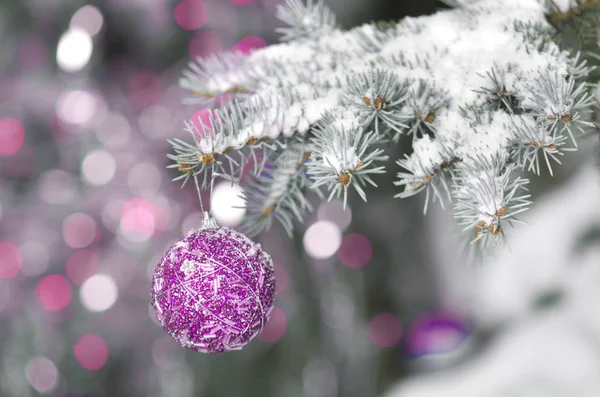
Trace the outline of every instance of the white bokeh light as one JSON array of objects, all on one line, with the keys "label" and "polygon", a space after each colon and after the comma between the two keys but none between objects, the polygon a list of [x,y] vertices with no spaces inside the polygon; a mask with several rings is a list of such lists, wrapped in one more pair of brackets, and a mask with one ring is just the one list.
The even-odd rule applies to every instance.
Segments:
[{"label": "white bokeh light", "polygon": [[96,137],[103,143],[105,147],[116,148],[122,147],[129,141],[131,130],[130,125],[126,117],[119,113],[109,111],[103,121],[96,126]]},{"label": "white bokeh light", "polygon": [[242,198],[243,190],[238,184],[232,184],[229,182],[221,182],[215,186],[211,203],[211,212],[220,225],[230,227],[236,226],[240,223],[246,212],[244,199]]},{"label": "white bokeh light", "polygon": [[89,153],[82,162],[82,166],[81,168],[84,179],[90,184],[94,186],[103,186],[110,182],[114,177],[116,170],[116,162],[113,156],[109,153],[103,150],[96,150]]},{"label": "white bokeh light", "polygon": [[56,387],[58,380],[58,371],[55,365],[52,361],[45,357],[40,356],[32,359],[26,364],[25,373],[27,379],[31,386],[39,392],[42,393],[46,393],[51,391]]},{"label": "white bokeh light", "polygon": [[340,228],[335,224],[329,221],[318,221],[309,227],[305,232],[303,240],[305,250],[310,256],[316,259],[326,259],[333,255],[338,249],[341,243],[342,238]]},{"label": "white bokeh light", "polygon": [[75,13],[71,19],[70,24],[70,29],[75,29],[79,28],[87,32],[90,36],[94,36],[98,34],[102,28],[104,23],[104,19],[102,13],[95,7],[91,5],[87,5],[82,7]]},{"label": "white bokeh light", "polygon": [[81,300],[85,308],[90,311],[99,312],[107,310],[116,302],[118,294],[118,290],[114,281],[110,276],[103,274],[98,274],[91,277],[85,281],[81,288],[80,293]]},{"label": "white bokeh light", "polygon": [[174,122],[170,111],[167,107],[160,105],[151,105],[142,111],[138,120],[140,131],[151,138],[157,138],[161,139],[172,134]]},{"label": "white bokeh light", "polygon": [[76,90],[63,93],[58,99],[56,103],[56,110],[58,118],[63,122],[76,125],[84,125],[90,123],[94,118],[98,107],[98,103],[95,97],[90,92]]},{"label": "white bokeh light", "polygon": [[58,66],[63,70],[67,72],[77,72],[84,68],[90,60],[93,50],[93,42],[89,33],[79,28],[74,28],[66,31],[61,37],[58,43],[56,57]]},{"label": "white bokeh light", "polygon": [[22,255],[22,263],[21,272],[28,276],[36,276],[45,272],[50,261],[50,254],[45,244],[35,240],[29,240],[21,245],[19,249]]},{"label": "white bokeh light", "polygon": [[161,183],[161,173],[155,165],[148,163],[139,163],[132,167],[128,174],[128,184],[133,193],[139,196],[154,196],[159,190]]}]

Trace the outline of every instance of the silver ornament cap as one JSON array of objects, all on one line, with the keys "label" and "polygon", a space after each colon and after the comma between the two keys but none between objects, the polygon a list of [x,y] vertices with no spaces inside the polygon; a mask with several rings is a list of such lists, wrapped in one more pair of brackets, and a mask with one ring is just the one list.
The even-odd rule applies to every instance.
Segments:
[{"label": "silver ornament cap", "polygon": [[205,211],[204,211],[203,215],[204,215],[200,229],[218,229],[219,227],[216,220],[209,212]]}]

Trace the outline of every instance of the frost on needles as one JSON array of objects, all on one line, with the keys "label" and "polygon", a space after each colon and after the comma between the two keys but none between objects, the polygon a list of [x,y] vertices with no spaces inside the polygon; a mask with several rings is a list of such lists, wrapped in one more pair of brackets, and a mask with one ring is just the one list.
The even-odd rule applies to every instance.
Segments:
[{"label": "frost on needles", "polygon": [[377,174],[391,171],[384,151],[404,135],[412,140],[412,152],[396,161],[399,199],[422,193],[426,208],[433,200],[452,210],[459,223],[480,246],[494,245],[504,234],[505,225],[517,222],[530,203],[522,170],[538,174],[543,166],[551,170],[566,152],[577,148],[576,137],[594,124],[587,120],[595,105],[586,79],[591,70],[577,53],[565,51],[553,40],[556,32],[547,21],[549,6],[544,0],[454,0],[455,8],[416,18],[406,18],[398,23],[367,24],[344,32],[337,26],[335,17],[322,2],[288,0],[278,11],[278,17],[288,25],[280,30],[283,42],[248,54],[224,53],[193,61],[179,83],[193,94],[185,101],[212,109],[209,123],[187,122],[186,129],[193,137],[192,144],[173,138],[174,154],[169,155],[185,181],[195,174],[206,188],[212,172],[242,180],[248,204],[245,225],[253,235],[269,227],[276,218],[289,232],[311,207],[305,195],[313,188],[324,198],[341,197],[345,203],[352,190],[365,200]]}]

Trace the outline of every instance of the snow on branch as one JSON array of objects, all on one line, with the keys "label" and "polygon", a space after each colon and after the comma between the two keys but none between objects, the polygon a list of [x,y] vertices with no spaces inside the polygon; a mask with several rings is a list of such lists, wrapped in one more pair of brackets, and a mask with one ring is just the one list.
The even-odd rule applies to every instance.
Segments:
[{"label": "snow on branch", "polygon": [[285,42],[255,51],[248,56],[227,53],[193,61],[180,84],[192,92],[192,102],[217,105],[208,127],[189,122],[185,128],[196,138],[194,144],[172,139],[175,154],[171,156],[185,181],[191,175],[205,175],[212,164],[221,173],[239,172],[247,159],[254,158],[255,176],[246,180],[249,215],[245,225],[253,232],[263,231],[277,218],[290,233],[294,219],[300,221],[309,205],[305,196],[307,188],[327,188],[329,198],[343,195],[344,203],[351,186],[364,200],[385,168],[385,149],[407,135],[412,141],[412,150],[396,163],[402,168],[395,183],[401,190],[395,197],[405,198],[424,191],[426,210],[430,201],[451,202],[455,216],[480,245],[492,245],[505,231],[503,224],[511,224],[530,204],[524,191],[527,179],[516,175],[520,169],[540,174],[542,161],[550,169],[567,151],[575,149],[578,136],[595,126],[588,120],[595,104],[588,80],[593,69],[580,52],[570,52],[561,47],[560,32],[551,22],[556,12],[569,13],[570,8],[558,8],[544,0],[452,0],[453,9],[394,23],[370,23],[344,32],[338,27],[334,16],[322,1],[287,0],[276,14],[287,26],[279,29]]}]

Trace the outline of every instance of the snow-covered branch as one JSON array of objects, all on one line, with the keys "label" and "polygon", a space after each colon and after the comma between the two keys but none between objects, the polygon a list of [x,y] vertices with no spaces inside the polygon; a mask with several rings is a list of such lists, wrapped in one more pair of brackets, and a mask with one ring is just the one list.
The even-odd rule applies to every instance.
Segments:
[{"label": "snow-covered branch", "polygon": [[549,23],[557,8],[543,0],[454,0],[454,9],[394,23],[367,24],[347,31],[340,30],[331,11],[320,1],[287,0],[276,15],[288,26],[280,29],[285,43],[270,46],[246,56],[230,53],[193,61],[180,84],[191,91],[191,101],[219,105],[208,127],[186,126],[197,139],[193,144],[172,140],[176,155],[170,155],[186,180],[191,174],[206,174],[214,164],[222,172],[232,173],[259,150],[255,177],[246,187],[249,199],[248,229],[257,232],[269,227],[273,214],[291,232],[293,218],[302,219],[303,210],[309,208],[304,192],[309,187],[329,189],[328,198],[343,195],[345,202],[350,186],[366,201],[367,185],[377,186],[372,175],[385,173],[385,147],[398,142],[401,136],[412,136],[412,151],[396,162],[402,169],[395,184],[403,189],[396,197],[408,197],[425,190],[426,209],[430,199],[453,203],[454,214],[462,225],[471,230],[473,241],[493,242],[528,204],[528,195],[521,193],[528,180],[517,175],[517,167],[540,174],[540,158],[550,169],[566,151],[575,149],[578,135],[594,127],[588,119],[594,104],[588,77],[593,70],[581,53],[561,48],[560,33]]}]

